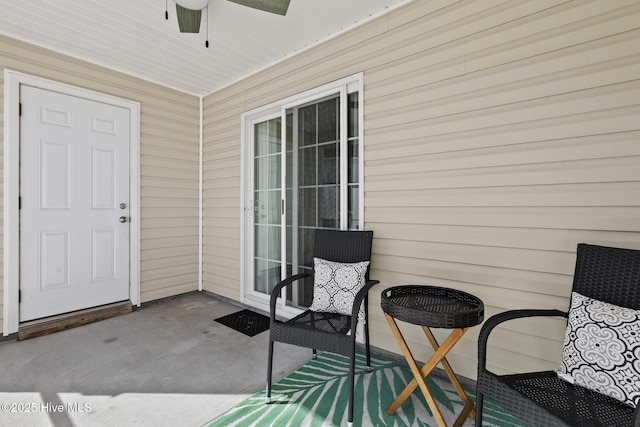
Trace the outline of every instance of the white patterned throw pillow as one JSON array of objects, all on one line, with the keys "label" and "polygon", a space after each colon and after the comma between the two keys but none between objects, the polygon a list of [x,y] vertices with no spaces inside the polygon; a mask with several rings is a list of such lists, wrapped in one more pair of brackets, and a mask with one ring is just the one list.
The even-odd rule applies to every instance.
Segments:
[{"label": "white patterned throw pillow", "polygon": [[[347,315],[351,315],[353,305],[355,297],[358,291],[364,287],[366,271],[369,265],[369,261],[365,261],[356,263],[343,263],[325,260],[317,257],[314,260],[315,277],[314,275],[313,301],[309,309],[313,311],[336,313]],[[359,313],[359,320],[364,321],[364,313],[362,308]]]},{"label": "white patterned throw pillow", "polygon": [[640,402],[640,311],[622,307],[593,299],[574,292],[572,296],[561,364],[558,373],[559,377],[572,383],[610,396],[632,407],[636,407]]}]

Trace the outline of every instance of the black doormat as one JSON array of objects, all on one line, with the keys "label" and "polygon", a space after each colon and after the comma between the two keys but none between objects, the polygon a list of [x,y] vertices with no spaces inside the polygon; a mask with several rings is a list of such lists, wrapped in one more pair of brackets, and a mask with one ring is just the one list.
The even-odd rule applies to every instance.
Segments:
[{"label": "black doormat", "polygon": [[269,329],[270,318],[264,315],[246,309],[241,311],[215,319],[215,321],[229,327],[246,335],[252,337]]}]

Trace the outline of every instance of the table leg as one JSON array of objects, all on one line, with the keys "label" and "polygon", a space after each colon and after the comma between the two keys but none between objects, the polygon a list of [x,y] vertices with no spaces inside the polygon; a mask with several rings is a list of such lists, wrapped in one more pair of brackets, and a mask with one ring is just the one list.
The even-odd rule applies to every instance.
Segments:
[{"label": "table leg", "polygon": [[386,412],[392,416],[401,405],[413,392],[419,385],[427,402],[438,425],[446,427],[446,423],[423,377],[420,370],[417,365],[394,319],[390,315],[384,314],[396,339],[414,376],[414,380],[412,380],[413,387],[407,386],[404,390],[388,408]]},{"label": "table leg", "polygon": [[[463,335],[466,331],[466,329],[454,329],[443,343],[419,371],[419,377],[424,378],[430,374],[431,372]],[[418,385],[417,380],[414,378],[406,387],[404,391],[400,394],[392,406],[397,402],[396,409],[401,405],[406,398],[414,392]],[[401,347],[406,345],[403,340]]]},{"label": "table leg", "polygon": [[446,427],[446,423],[424,380],[438,364],[442,363],[448,376],[461,399],[464,404],[464,408],[456,420],[453,426],[461,426],[468,415],[475,418],[475,412],[473,408],[473,403],[466,395],[445,356],[466,332],[469,328],[460,328],[454,329],[440,346],[428,327],[422,327],[435,352],[422,368],[418,369],[417,365],[394,319],[391,316],[384,314],[414,376],[413,380],[409,383],[392,404],[388,408],[386,412],[390,415],[394,414],[402,404],[415,390],[419,386],[424,394],[428,404],[439,426]]},{"label": "table leg", "polygon": [[[468,415],[471,419],[475,419],[475,413],[473,401],[471,401],[466,394],[452,368],[446,358],[444,356],[441,361],[445,371],[464,405],[463,409],[454,423],[454,427],[462,425]],[[423,326],[423,330],[435,351],[437,351],[440,347],[429,327]]]}]

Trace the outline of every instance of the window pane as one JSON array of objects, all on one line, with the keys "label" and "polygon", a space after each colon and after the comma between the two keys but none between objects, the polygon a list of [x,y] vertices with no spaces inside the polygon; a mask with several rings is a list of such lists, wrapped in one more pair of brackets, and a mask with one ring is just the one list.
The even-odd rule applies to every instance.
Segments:
[{"label": "window pane", "polygon": [[275,118],[266,123],[270,124],[269,125],[268,140],[268,153],[270,154],[279,153],[281,149],[281,143],[280,145],[281,137],[281,118]]},{"label": "window pane", "polygon": [[303,146],[316,143],[316,105],[311,105],[299,109],[298,135],[299,139],[299,145]]},{"label": "window pane", "polygon": [[311,228],[300,228],[298,237],[299,253],[299,264],[304,267],[311,268],[313,265],[313,257],[315,230]]},{"label": "window pane", "polygon": [[[311,305],[313,296],[313,277],[307,277],[303,279],[296,282],[294,293],[296,294],[297,300],[295,304],[292,305],[303,308],[307,308]],[[301,268],[300,272],[303,273],[311,271],[311,269]],[[289,298],[288,301],[292,303],[293,298]]]},{"label": "window pane", "polygon": [[281,180],[280,154],[263,157],[257,157],[255,160],[255,189],[273,189],[280,188]]},{"label": "window pane", "polygon": [[274,286],[280,281],[281,274],[280,263],[278,262],[270,261],[259,259],[255,259],[254,265],[255,271],[255,278],[254,287],[256,291],[268,294],[270,294]]},{"label": "window pane", "polygon": [[281,191],[279,190],[257,191],[255,193],[254,220],[256,224],[270,224],[279,225],[281,217]]},{"label": "window pane", "polygon": [[299,206],[298,210],[299,216],[299,226],[316,227],[317,225],[316,221],[317,205],[316,201],[317,199],[317,189],[315,188],[304,188],[299,190]]},{"label": "window pane", "polygon": [[358,139],[349,142],[348,153],[348,183],[359,183],[359,150]]},{"label": "window pane", "polygon": [[359,189],[359,185],[349,186],[348,204],[348,229],[359,229],[359,214],[360,210]]},{"label": "window pane", "polygon": [[359,137],[359,124],[358,101],[358,92],[348,94],[348,138]]},{"label": "window pane", "polygon": [[339,213],[338,186],[332,186],[330,187],[320,187],[319,189],[319,226],[325,228],[340,228]]},{"label": "window pane", "polygon": [[286,155],[286,164],[287,172],[285,176],[286,182],[285,184],[287,189],[291,189],[293,186],[293,178],[292,173],[288,172],[292,170],[293,166],[293,159],[292,152],[287,150]]},{"label": "window pane", "polygon": [[281,120],[279,117],[271,120],[259,123],[254,126],[255,136],[255,156],[261,156],[280,152]]},{"label": "window pane", "polygon": [[307,186],[316,185],[316,145],[299,149],[299,186]]},{"label": "window pane", "polygon": [[293,235],[292,232],[292,227],[287,225],[286,232],[286,256],[287,270],[290,272],[286,275],[290,277],[293,263],[292,240]]},{"label": "window pane", "polygon": [[[301,308],[307,308],[312,304],[313,290],[313,277],[307,277],[296,281],[293,286],[293,292],[288,293],[287,298],[287,304],[290,305]],[[301,268],[299,273],[306,273],[312,270],[309,268]]]},{"label": "window pane", "polygon": [[[313,264],[313,253],[315,232],[314,229],[304,228],[299,228],[298,231],[299,260],[298,273],[305,273],[310,272]],[[309,277],[295,282],[293,292],[288,294],[288,304],[300,307],[306,307],[310,306],[312,299],[313,278]]]},{"label": "window pane", "polygon": [[338,98],[334,98],[318,103],[318,143],[331,141],[335,141],[339,139],[338,114]]},{"label": "window pane", "polygon": [[293,148],[293,114],[291,109],[289,109],[286,113],[286,150],[290,152]]},{"label": "window pane", "polygon": [[331,144],[325,145],[318,147],[318,153],[319,157],[318,162],[318,171],[319,185],[332,184],[337,184],[339,181],[339,153],[336,142]]},{"label": "window pane", "polygon": [[255,136],[254,134],[255,155],[260,156],[264,155],[268,153],[268,133],[268,122],[263,122],[255,125],[254,128]]},{"label": "window pane", "polygon": [[279,260],[281,256],[281,250],[280,227],[271,225],[255,225],[255,257],[271,260]]}]

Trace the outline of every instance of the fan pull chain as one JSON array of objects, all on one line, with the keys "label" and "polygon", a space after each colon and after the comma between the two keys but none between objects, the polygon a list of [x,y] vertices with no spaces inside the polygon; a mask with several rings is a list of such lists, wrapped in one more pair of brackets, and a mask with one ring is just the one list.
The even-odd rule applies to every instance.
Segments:
[{"label": "fan pull chain", "polygon": [[206,38],[205,47],[208,48],[209,48],[209,7],[207,3],[206,12]]}]

